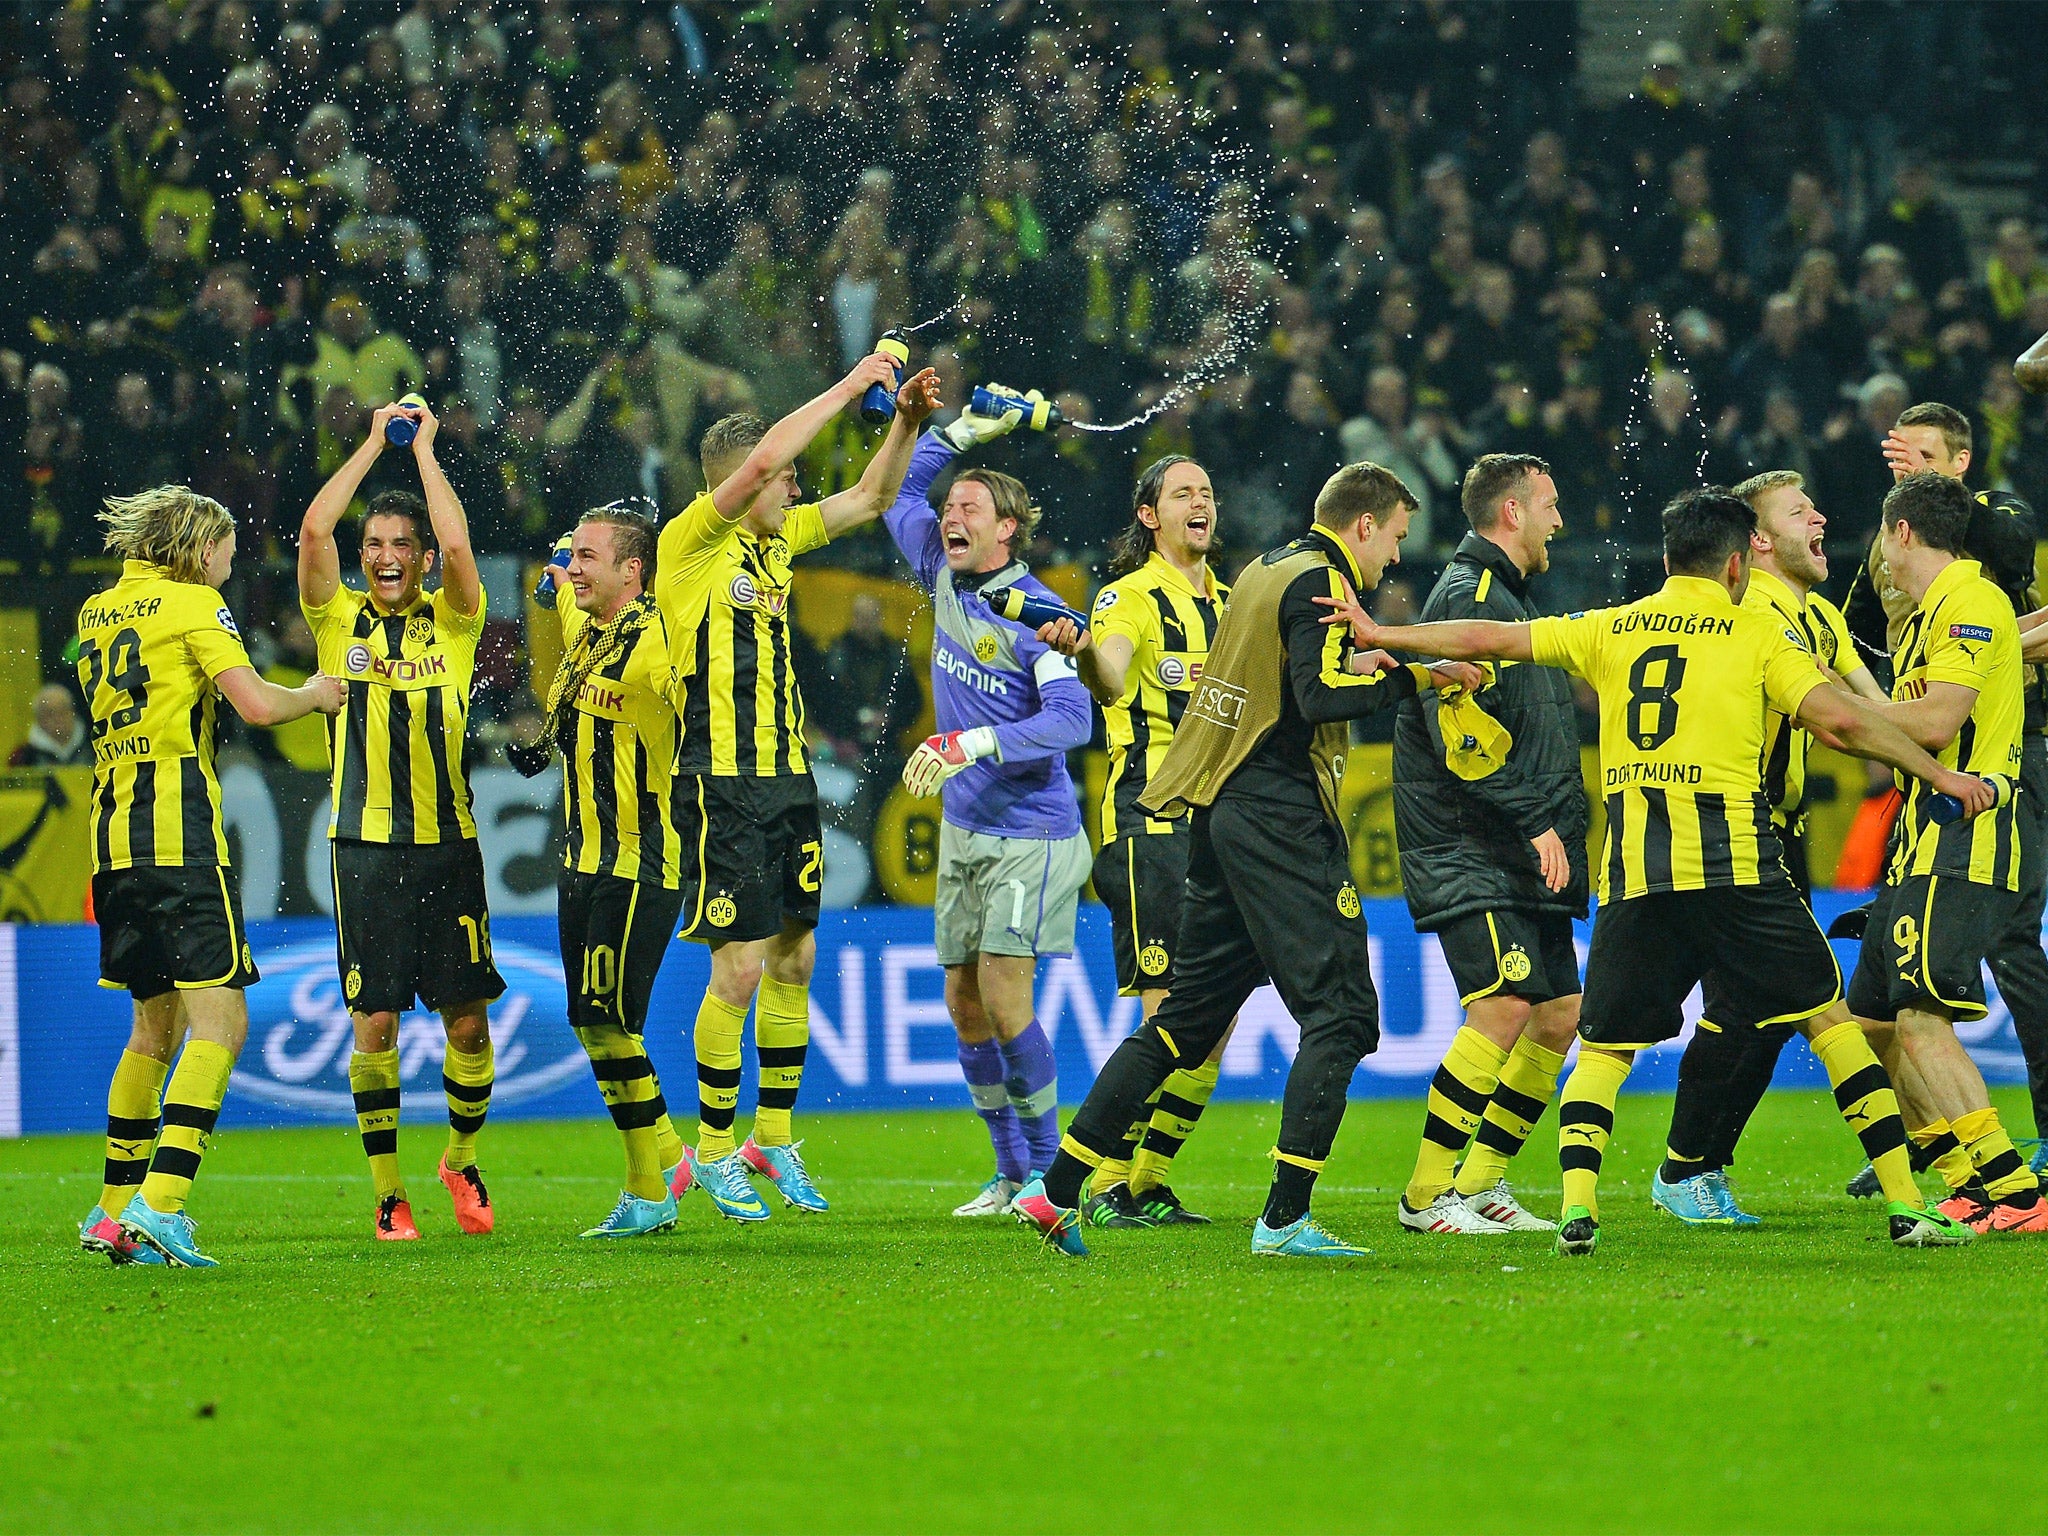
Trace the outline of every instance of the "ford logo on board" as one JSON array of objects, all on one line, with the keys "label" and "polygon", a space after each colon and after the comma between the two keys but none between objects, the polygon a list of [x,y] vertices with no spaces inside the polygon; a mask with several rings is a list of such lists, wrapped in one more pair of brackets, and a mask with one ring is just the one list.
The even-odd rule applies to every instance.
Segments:
[{"label": "ford logo on board", "polygon": [[[249,1038],[230,1081],[233,1092],[319,1120],[353,1124],[355,1107],[347,1076],[354,1035],[331,940],[259,952],[256,958],[263,979],[246,993],[250,1017]],[[567,1026],[566,990],[559,955],[530,946],[500,940],[492,953],[508,989],[489,1009],[495,1056],[494,1109],[549,1095],[590,1074],[585,1054]],[[403,1109],[439,1117],[446,1109],[441,1080],[446,1038],[438,1013],[420,1007],[401,1016],[398,1040]]]}]

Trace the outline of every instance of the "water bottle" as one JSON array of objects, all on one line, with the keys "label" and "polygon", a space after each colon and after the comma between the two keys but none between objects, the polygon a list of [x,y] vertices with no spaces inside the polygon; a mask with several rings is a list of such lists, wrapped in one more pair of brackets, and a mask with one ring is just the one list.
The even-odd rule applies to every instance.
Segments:
[{"label": "water bottle", "polygon": [[1064,415],[1052,401],[1030,399],[1021,393],[998,386],[976,386],[971,392],[969,409],[978,416],[995,417],[1016,413],[1024,415],[1021,425],[1037,431],[1051,430],[1064,424]]},{"label": "water bottle", "polygon": [[[1936,793],[1929,800],[1928,819],[1938,825],[1950,825],[1962,819],[1964,809],[1961,801],[1955,797],[1944,793]],[[2011,802],[2014,788],[2012,780],[2002,775],[1979,775],[1997,790],[1996,806],[2003,806]]]},{"label": "water bottle", "polygon": [[533,595],[535,603],[543,609],[552,610],[557,606],[559,589],[548,572],[554,568],[567,569],[570,563],[570,551],[573,535],[565,535],[557,543],[546,566],[540,572]]},{"label": "water bottle", "polygon": [[886,332],[875,344],[873,351],[890,356],[897,365],[892,383],[887,387],[877,384],[869,386],[861,400],[860,413],[862,421],[871,426],[880,426],[892,420],[895,414],[895,392],[901,382],[901,368],[907,364],[909,356],[909,343],[903,331],[893,329]]},{"label": "water bottle", "polygon": [[[404,416],[393,416],[386,422],[385,433],[388,444],[402,448],[410,447],[417,435],[418,423],[415,419]],[[408,393],[397,403],[401,406],[425,410],[427,403],[419,393]]]},{"label": "water bottle", "polygon": [[1050,597],[1031,593],[1020,587],[988,589],[981,594],[991,609],[999,615],[1024,624],[1034,630],[1048,623],[1061,619],[1071,620],[1077,628],[1085,630],[1089,622],[1088,615]]}]

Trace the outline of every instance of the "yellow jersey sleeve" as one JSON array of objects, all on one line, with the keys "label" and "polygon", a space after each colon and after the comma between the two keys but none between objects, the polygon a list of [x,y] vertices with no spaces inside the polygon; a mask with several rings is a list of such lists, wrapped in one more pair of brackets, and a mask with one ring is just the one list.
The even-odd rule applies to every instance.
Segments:
[{"label": "yellow jersey sleeve", "polygon": [[1143,650],[1147,640],[1156,638],[1158,627],[1157,610],[1144,600],[1142,594],[1113,581],[1098,592],[1089,622],[1098,640],[1109,635],[1119,635],[1128,639],[1134,647],[1134,657]]},{"label": "yellow jersey sleeve", "polygon": [[1763,664],[1763,685],[1767,704],[1790,719],[1796,715],[1799,705],[1812,690],[1827,683],[1812,656],[1781,626],[1773,622]]},{"label": "yellow jersey sleeve", "polygon": [[1925,637],[1923,681],[1952,683],[1982,692],[1989,681],[1998,652],[1995,642],[2000,623],[2011,626],[2007,605],[1991,600],[2000,594],[1986,582],[1959,590],[1954,601],[1941,605],[1940,619]]},{"label": "yellow jersey sleeve", "polygon": [[186,604],[184,639],[189,653],[210,680],[234,669],[252,665],[231,612],[218,594],[210,589],[195,587]]},{"label": "yellow jersey sleeve", "polygon": [[1535,663],[1560,668],[1598,685],[1601,638],[1607,627],[1608,610],[1594,610],[1577,614],[1538,618],[1530,623],[1532,658]]},{"label": "yellow jersey sleeve", "polygon": [[339,583],[335,591],[326,602],[316,605],[309,603],[301,596],[301,610],[318,640],[326,631],[348,623],[363,600],[362,595]]},{"label": "yellow jersey sleeve", "polygon": [[723,547],[742,519],[743,513],[728,520],[718,513],[711,494],[707,489],[696,497],[661,529],[657,546],[657,581],[663,585],[684,582]]},{"label": "yellow jersey sleeve", "polygon": [[430,599],[437,632],[445,638],[452,638],[472,643],[482,635],[488,612],[488,594],[479,586],[477,611],[468,615],[459,614],[453,607],[445,588],[435,590]]},{"label": "yellow jersey sleeve", "polygon": [[788,508],[781,532],[781,536],[792,558],[823,547],[829,543],[831,536],[823,518],[821,504],[811,503]]},{"label": "yellow jersey sleeve", "polygon": [[576,637],[588,623],[588,616],[573,602],[571,589],[564,587],[558,591],[556,610],[565,651],[573,647]]}]

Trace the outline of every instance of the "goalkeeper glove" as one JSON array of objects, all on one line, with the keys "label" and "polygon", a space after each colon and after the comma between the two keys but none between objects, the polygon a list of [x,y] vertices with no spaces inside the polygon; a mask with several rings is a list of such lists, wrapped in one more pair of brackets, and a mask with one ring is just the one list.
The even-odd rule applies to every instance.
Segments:
[{"label": "goalkeeper glove", "polygon": [[990,442],[1014,430],[1029,414],[1031,407],[1043,399],[1042,393],[1035,391],[1022,395],[998,385],[990,385],[983,393],[1018,401],[1016,408],[993,415],[980,414],[970,406],[962,411],[954,421],[939,431],[939,435],[957,451],[963,452],[973,447]]},{"label": "goalkeeper glove", "polygon": [[934,794],[943,783],[979,759],[1000,756],[993,727],[982,726],[964,730],[940,733],[926,739],[913,753],[903,769],[902,782],[913,795],[922,798]]}]

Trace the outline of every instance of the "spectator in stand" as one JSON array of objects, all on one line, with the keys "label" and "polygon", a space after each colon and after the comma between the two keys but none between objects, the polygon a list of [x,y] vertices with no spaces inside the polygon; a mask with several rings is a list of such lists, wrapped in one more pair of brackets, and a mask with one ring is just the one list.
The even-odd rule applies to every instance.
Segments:
[{"label": "spectator in stand", "polygon": [[819,262],[819,279],[829,282],[824,294],[841,367],[849,369],[873,350],[876,338],[886,330],[912,321],[906,258],[887,244],[886,217],[870,203],[855,201],[842,218]]},{"label": "spectator in stand", "polygon": [[71,689],[60,683],[48,683],[36,693],[33,703],[31,723],[26,739],[10,754],[9,766],[16,769],[92,765],[93,757],[90,738]]},{"label": "spectator in stand", "polygon": [[1764,26],[1752,34],[1747,47],[1748,67],[1742,80],[1724,101],[1716,120],[1716,144],[1724,149],[1737,208],[1744,266],[1753,270],[1762,267],[1770,224],[1793,171],[1826,163],[1825,118],[1818,98],[1796,72],[1796,47],[1791,33],[1778,26]]},{"label": "spectator in stand", "polygon": [[1914,281],[1929,295],[1939,295],[1949,284],[1966,282],[1970,273],[1967,249],[1958,215],[1941,194],[1932,164],[1923,155],[1913,154],[1902,160],[1894,176],[1892,196],[1865,221],[1864,240],[1890,246],[1902,253]]},{"label": "spectator in stand", "polygon": [[1630,173],[1638,186],[1654,183],[1660,170],[1685,151],[1709,143],[1710,126],[1705,112],[1687,96],[1684,74],[1687,60],[1682,45],[1667,39],[1652,42],[1645,57],[1645,72],[1635,90],[1614,113],[1615,142],[1626,147]]},{"label": "spectator in stand", "polygon": [[901,767],[904,755],[898,739],[919,718],[923,700],[911,673],[904,638],[887,633],[882,605],[874,595],[864,592],[852,600],[849,627],[825,650],[821,672],[828,685],[809,694],[819,700],[818,724],[842,745],[842,760],[856,766],[886,792]]},{"label": "spectator in stand", "polygon": [[1764,303],[1759,333],[1737,349],[1730,370],[1730,385],[1746,422],[1761,422],[1767,397],[1777,391],[1791,394],[1805,420],[1824,420],[1835,396],[1835,376],[1824,354],[1808,339],[1801,321],[1799,300],[1789,292],[1774,294]]},{"label": "spectator in stand", "polygon": [[1913,397],[1905,381],[1894,374],[1878,373],[1865,380],[1856,392],[1855,412],[1836,416],[1823,430],[1822,466],[1831,546],[1856,551],[1849,563],[1859,559],[1876,527],[1883,499],[1894,482],[1881,445]]},{"label": "spectator in stand", "polygon": [[1436,504],[1456,482],[1457,469],[1441,426],[1441,413],[1431,411],[1410,419],[1409,377],[1396,367],[1376,367],[1368,377],[1362,413],[1344,422],[1338,434],[1345,462],[1369,460],[1395,472],[1417,498],[1418,505],[1410,519],[1408,539],[1413,550],[1430,550],[1437,538],[1433,520]]}]

